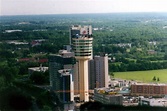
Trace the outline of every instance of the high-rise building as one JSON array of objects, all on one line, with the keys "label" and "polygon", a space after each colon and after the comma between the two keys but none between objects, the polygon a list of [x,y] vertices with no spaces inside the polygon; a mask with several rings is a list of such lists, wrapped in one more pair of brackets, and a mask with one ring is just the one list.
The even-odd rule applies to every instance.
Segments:
[{"label": "high-rise building", "polygon": [[58,96],[60,101],[63,103],[68,103],[74,101],[74,86],[72,76],[72,70],[70,69],[60,69],[62,70],[58,70],[59,75],[59,79],[60,83],[59,90],[57,91],[56,92]]},{"label": "high-rise building", "polygon": [[49,67],[50,81],[50,85],[52,90],[55,91],[59,90],[60,88],[59,86],[60,82],[58,82],[60,78],[60,74],[59,74],[58,70],[64,69],[68,69],[66,68],[70,69],[70,67],[73,67],[75,63],[74,53],[69,52],[65,51],[60,51],[59,54],[51,54],[49,57]]},{"label": "high-rise building", "polygon": [[79,94],[76,92],[78,89],[78,84],[73,84],[75,83],[73,82],[78,83],[78,76],[77,63],[75,58],[74,57],[74,52],[70,52],[70,47],[68,46],[66,50],[59,50],[59,54],[51,54],[49,57],[49,67],[50,81],[51,91],[53,92],[54,98],[53,98],[56,103],[59,102],[63,103],[62,107],[61,105],[61,110],[67,110],[74,109],[74,102],[73,104],[74,98],[74,93]]},{"label": "high-rise building", "polygon": [[75,60],[74,61],[72,61],[76,63],[68,64],[64,64],[63,68],[66,69],[72,69],[72,73],[73,77],[72,75],[75,84],[74,85],[74,94],[77,95],[78,93],[79,88],[79,84],[77,83],[79,83],[78,74],[78,63],[74,57],[74,52],[71,52],[71,47],[68,46],[70,45],[66,46],[66,49],[65,47],[66,50],[60,50],[59,52],[62,56],[67,57],[71,57]]},{"label": "high-rise building", "polygon": [[89,88],[90,90],[94,90],[95,87],[96,89],[96,83],[97,85],[96,80],[95,67],[95,63],[94,59],[92,59],[88,61],[88,70],[89,84]]},{"label": "high-rise building", "polygon": [[98,56],[94,56],[94,59],[90,60],[89,63],[89,89],[100,88],[104,87],[108,87],[108,56],[104,54],[105,55]]},{"label": "high-rise building", "polygon": [[78,61],[79,69],[79,87],[80,101],[89,101],[89,97],[88,78],[88,59],[89,61],[92,57],[93,51],[92,44],[93,40],[92,33],[92,27],[90,26],[83,26],[83,27],[79,25],[73,25],[70,29],[70,43],[72,46],[72,50],[73,50],[75,54],[75,57]]}]

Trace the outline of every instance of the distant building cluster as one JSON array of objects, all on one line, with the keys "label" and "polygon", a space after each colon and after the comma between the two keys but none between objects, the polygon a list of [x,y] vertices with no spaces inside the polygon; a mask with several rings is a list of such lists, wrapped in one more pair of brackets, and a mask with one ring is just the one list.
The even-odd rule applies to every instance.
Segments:
[{"label": "distant building cluster", "polygon": [[[86,102],[92,100],[101,102],[105,104],[123,105],[125,100],[124,101],[124,96],[161,96],[161,97],[167,94],[167,85],[137,84],[133,81],[127,81],[123,80],[111,81],[109,83],[108,68],[108,59],[109,61],[108,55],[103,53],[100,55],[93,56],[93,49],[92,42],[93,44],[92,27],[88,26],[72,25],[70,29],[70,45],[66,45],[63,50],[59,50],[58,54],[50,54],[49,59],[49,67],[50,81],[51,91],[56,94],[60,102],[64,104],[64,110],[66,106],[70,107],[74,105],[73,102],[77,96],[80,102]],[[137,98],[128,100],[137,102]],[[93,95],[89,95],[93,92]]]},{"label": "distant building cluster", "polygon": [[19,45],[23,45],[30,44],[28,42],[24,42],[16,41],[12,40],[14,41],[9,41],[6,43],[11,44]]},{"label": "distant building cluster", "polygon": [[167,107],[167,85],[165,84],[144,84],[139,83],[141,84],[131,84],[128,86],[122,86],[106,88],[95,88],[94,91],[94,101],[96,101],[100,102],[104,104],[121,105],[128,106],[128,105],[132,106],[136,105],[143,106],[154,106],[163,107]]},{"label": "distant building cluster", "polygon": [[[109,76],[108,63],[109,59],[107,54],[103,53],[93,56],[93,49],[92,42],[93,44],[92,27],[90,26],[86,26],[74,25],[70,27],[70,45],[65,45],[63,50],[59,50],[58,54],[50,54],[48,59],[23,58],[18,60],[20,62],[31,61],[35,61],[40,63],[49,62],[49,67],[42,67],[44,66],[30,68],[28,69],[30,76],[34,72],[44,72],[49,70],[50,80],[50,86],[51,90],[57,97],[60,102],[64,104],[63,109],[64,110],[74,109],[74,100],[75,102],[77,97],[79,102],[96,101],[100,102],[104,104],[121,105],[125,105],[129,104],[134,105],[134,104],[156,106],[167,106],[167,99],[165,98],[157,99],[153,98],[149,98],[153,96],[160,97],[164,97],[167,93],[167,84],[146,84],[138,83],[134,81],[123,80],[119,79],[114,79],[110,80]],[[30,45],[38,45],[44,40],[39,40],[37,41],[33,41]],[[131,47],[131,44],[118,44],[118,46],[123,47],[127,46]],[[145,99],[144,97],[149,97]]]},{"label": "distant building cluster", "polygon": [[22,30],[18,30],[20,29],[16,30],[5,30],[4,34],[5,33],[9,33],[18,32],[22,32]]},{"label": "distant building cluster", "polygon": [[38,40],[34,40],[30,43],[32,47],[37,46],[43,44],[41,43],[45,41],[45,39],[40,39]]},{"label": "distant building cluster", "polygon": [[41,59],[37,58],[21,58],[16,61],[21,62],[33,62],[46,63],[48,62],[48,59],[44,58],[39,58]]}]

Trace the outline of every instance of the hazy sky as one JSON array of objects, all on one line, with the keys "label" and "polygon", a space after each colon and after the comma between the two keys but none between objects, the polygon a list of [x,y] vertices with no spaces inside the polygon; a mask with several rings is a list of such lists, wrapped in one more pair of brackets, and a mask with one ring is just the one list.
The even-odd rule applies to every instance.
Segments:
[{"label": "hazy sky", "polygon": [[0,15],[19,15],[38,14],[62,14],[81,13],[101,13],[120,12],[167,12],[167,0],[0,0]]}]

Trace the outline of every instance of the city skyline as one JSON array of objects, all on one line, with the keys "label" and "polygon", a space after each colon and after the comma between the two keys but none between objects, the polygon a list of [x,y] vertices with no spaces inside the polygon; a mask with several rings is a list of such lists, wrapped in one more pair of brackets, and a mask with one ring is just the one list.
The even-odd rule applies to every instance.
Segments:
[{"label": "city skyline", "polygon": [[126,12],[167,12],[167,8],[166,5],[167,1],[165,0],[102,0],[55,0],[27,0],[2,0],[0,3],[1,8],[0,9],[0,15],[31,15],[50,14],[72,14],[91,13],[107,13]]}]

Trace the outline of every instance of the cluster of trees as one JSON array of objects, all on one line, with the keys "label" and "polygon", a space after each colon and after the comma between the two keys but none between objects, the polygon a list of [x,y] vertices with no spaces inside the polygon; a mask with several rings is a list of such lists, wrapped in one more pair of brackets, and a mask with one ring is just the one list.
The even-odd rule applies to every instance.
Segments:
[{"label": "cluster of trees", "polygon": [[3,65],[1,62],[0,67],[0,96],[1,94],[0,99],[0,109],[3,110],[30,110],[32,105],[32,101],[31,96],[26,93],[19,88],[15,86],[14,82],[18,73],[18,69],[17,66],[11,66],[4,63]]},{"label": "cluster of trees", "polygon": [[155,81],[160,81],[160,78],[158,76],[157,79],[155,75],[152,80]]},{"label": "cluster of trees", "polygon": [[142,61],[144,62],[136,63],[127,63],[129,64],[123,63],[109,63],[109,71],[112,72],[119,72],[132,71],[136,71],[151,70],[162,69],[166,69],[167,67],[167,62],[150,62]]},{"label": "cluster of trees", "polygon": [[[0,109],[3,110],[22,110],[27,111],[31,109],[32,107],[32,100],[31,96],[17,87],[16,86],[6,85],[6,83],[4,87],[2,84],[0,84],[1,85],[0,92],[0,104],[1,102],[0,107]],[[2,80],[1,76],[0,79]],[[2,89],[3,86],[4,88]]]},{"label": "cluster of trees", "polygon": [[46,90],[35,87],[34,85],[48,85],[49,83],[49,74],[47,70],[45,73],[41,73],[35,72],[30,76],[27,75],[28,71],[28,67],[31,66],[35,65],[37,63],[17,63],[17,60],[14,64],[14,62],[11,63],[7,62],[8,63],[2,62],[0,64],[0,108],[2,110],[22,110],[26,111],[31,110],[35,110],[34,108],[44,109],[47,110],[52,110],[49,108],[53,107],[53,104],[50,102],[52,101],[50,96],[52,96]]},{"label": "cluster of trees", "polygon": [[[31,67],[39,66],[39,63],[35,62],[18,62],[15,57],[17,56],[12,56],[13,53],[10,55],[3,53],[2,55],[0,54],[0,78],[0,109],[3,110],[22,110],[27,111],[33,109],[33,111],[35,107],[37,107],[41,109],[45,109],[47,110],[51,108],[51,106],[46,105],[46,103],[41,99],[39,99],[43,97],[38,98],[36,95],[32,95],[36,88],[33,84],[37,85],[48,84],[49,84],[49,73],[47,72],[38,74],[36,73],[32,74],[29,79],[28,76],[28,68]],[[45,90],[38,90],[38,95],[45,96],[43,95],[47,95],[48,96],[44,99],[47,100],[50,95],[49,93],[45,94]],[[33,90],[29,90],[29,88],[33,88]],[[3,51],[2,48],[1,51]],[[29,92],[27,91],[28,89],[29,91]],[[43,107],[46,106],[48,107]]]},{"label": "cluster of trees", "polygon": [[50,84],[49,83],[49,71],[41,72],[36,72],[36,71],[32,73],[29,78],[32,83],[38,85]]}]

